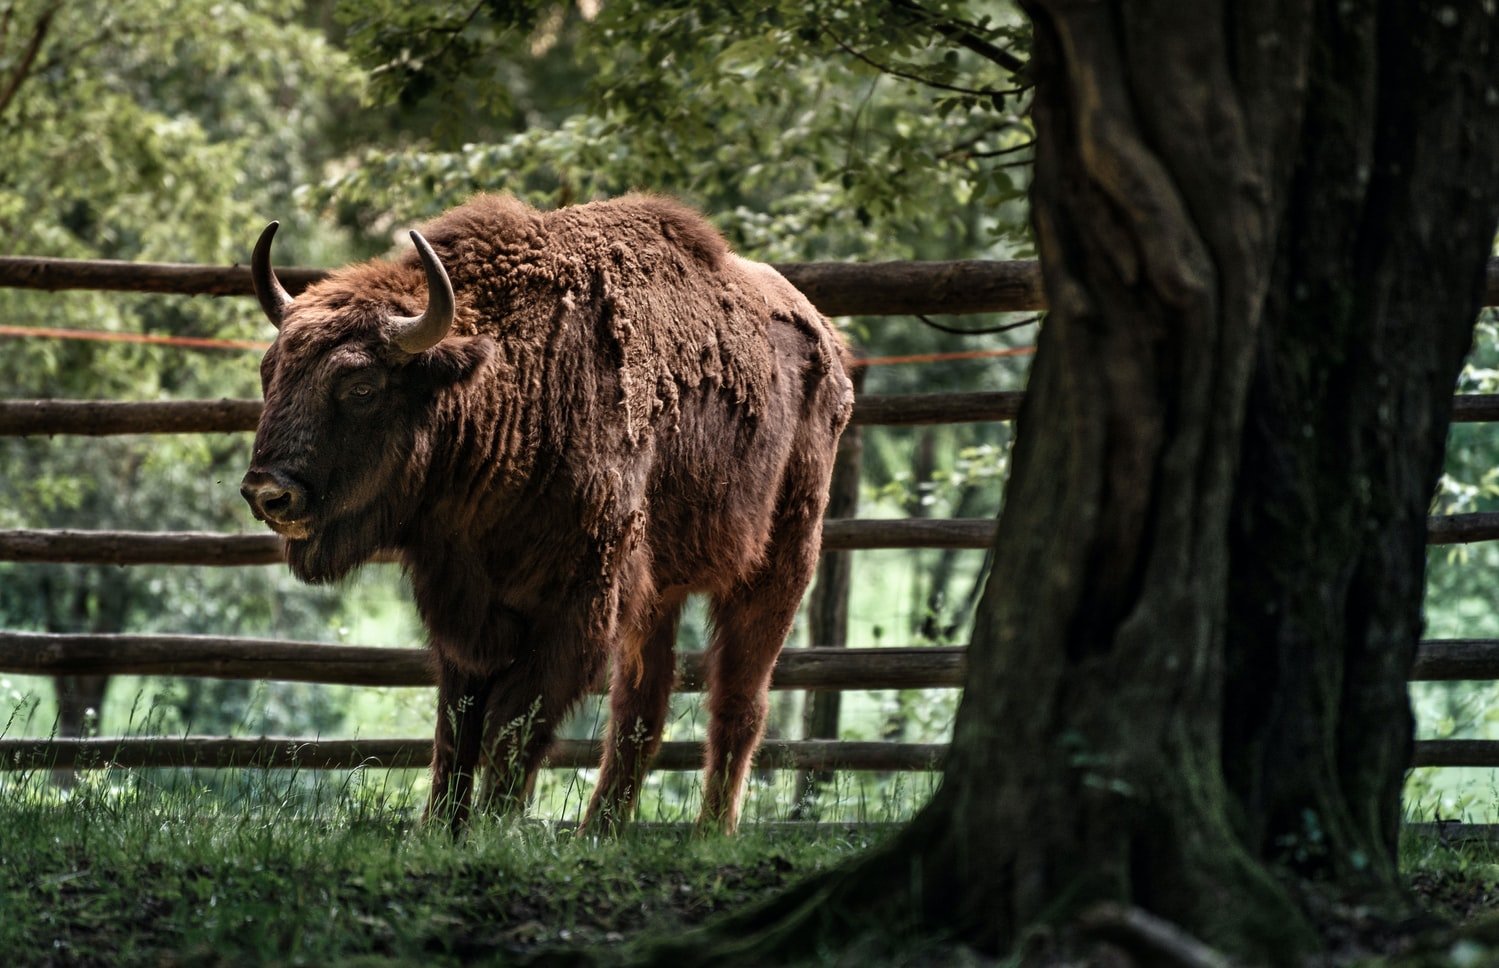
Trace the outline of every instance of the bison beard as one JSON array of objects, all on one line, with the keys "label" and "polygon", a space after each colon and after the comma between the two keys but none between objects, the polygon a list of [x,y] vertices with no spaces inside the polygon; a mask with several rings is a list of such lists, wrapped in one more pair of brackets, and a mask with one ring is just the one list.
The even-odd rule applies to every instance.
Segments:
[{"label": "bison beard", "polygon": [[675,668],[675,633],[686,595],[706,593],[714,626],[707,657],[709,723],[701,824],[734,830],[744,778],[764,728],[770,674],[818,557],[828,481],[838,438],[853,408],[844,347],[835,329],[773,269],[735,256],[702,217],[667,199],[638,195],[543,214],[507,197],[481,196],[426,225],[406,258],[345,267],[294,299],[277,282],[268,257],[274,222],[256,245],[252,272],[260,304],[280,332],[261,365],[266,404],[242,490],[256,516],[287,538],[287,560],[302,581],[335,581],[381,550],[403,560],[429,635],[438,678],[438,714],[428,818],[462,827],[482,768],[479,807],[496,813],[522,809],[558,723],[610,663],[610,725],[599,780],[584,823],[611,826],[629,817],[649,760],[660,745]]}]

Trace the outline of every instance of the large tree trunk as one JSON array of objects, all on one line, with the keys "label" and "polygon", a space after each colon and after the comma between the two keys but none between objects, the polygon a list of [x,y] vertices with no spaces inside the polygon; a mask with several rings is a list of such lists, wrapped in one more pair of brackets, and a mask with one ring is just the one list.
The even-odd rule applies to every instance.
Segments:
[{"label": "large tree trunk", "polygon": [[1039,149],[1031,204],[1051,307],[1021,417],[993,575],[980,606],[964,699],[942,788],[904,847],[918,843],[947,876],[924,889],[924,916],[991,951],[1007,949],[1032,924],[1106,900],[1142,907],[1238,952],[1279,957],[1310,941],[1272,879],[1233,837],[1219,757],[1228,559],[1226,539],[1240,421],[1276,236],[1278,144],[1246,110],[1273,94],[1280,111],[1296,110],[1302,59],[1294,16],[1277,25],[1277,44],[1263,44],[1252,12],[1239,21],[1216,4],[1037,4],[1033,10]]},{"label": "large tree trunk", "polygon": [[[996,953],[1045,935],[1030,930],[1090,911],[1148,949],[1120,911],[1140,908],[1244,959],[1283,965],[1318,946],[1317,935],[1278,878],[1278,839],[1312,809],[1338,856],[1309,866],[1392,896],[1397,786],[1411,737],[1403,680],[1417,634],[1424,513],[1493,220],[1491,122],[1494,80],[1480,75],[1499,46],[1493,15],[1478,2],[1434,8],[1398,2],[1081,2],[1034,0],[1037,157],[1032,206],[1050,305],[1019,426],[992,576],[980,603],[965,692],[941,789],[899,837],[847,868],[811,881],[720,929],[734,940],[694,950],[696,962],[816,951],[898,918]],[[1412,324],[1418,305],[1432,322],[1423,335]],[[1248,439],[1242,419],[1256,364]]]},{"label": "large tree trunk", "polygon": [[1394,896],[1401,781],[1411,755],[1412,723],[1405,683],[1421,630],[1426,517],[1443,456],[1453,387],[1469,345],[1499,200],[1499,96],[1495,92],[1499,29],[1480,3],[1444,3],[1324,4],[1319,11],[1308,106],[1260,340],[1259,360],[1249,405],[1231,536],[1229,688],[1225,730],[1225,771],[1240,804],[1238,823],[1251,851],[1310,875],[1351,888]]}]

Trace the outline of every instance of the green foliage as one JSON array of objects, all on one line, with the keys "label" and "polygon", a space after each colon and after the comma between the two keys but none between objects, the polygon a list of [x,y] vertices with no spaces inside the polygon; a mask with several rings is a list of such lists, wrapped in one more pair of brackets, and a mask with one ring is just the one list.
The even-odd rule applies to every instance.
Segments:
[{"label": "green foliage", "polygon": [[[1436,637],[1499,637],[1499,612],[1493,608],[1492,590],[1499,563],[1499,547],[1486,543],[1469,546],[1432,547],[1428,552],[1426,609],[1429,635]],[[1499,447],[1495,446],[1491,425],[1482,423],[1453,424],[1449,434],[1444,470],[1432,507],[1433,514],[1473,513],[1499,510]],[[1491,309],[1483,313],[1475,330],[1474,344],[1457,387],[1459,393],[1499,393],[1499,311]]]},{"label": "green foliage", "polygon": [[358,78],[338,51],[288,17],[286,4],[200,0],[125,0],[109,4],[20,4],[11,0],[0,68],[20,69],[21,53],[49,13],[51,18],[34,62],[18,79],[14,99],[0,107],[0,135],[6,142],[9,162],[0,173],[0,226],[18,251],[53,255],[218,261],[240,257],[258,204],[285,197],[317,165],[316,142],[309,137],[337,103],[357,94]]},{"label": "green foliage", "polygon": [[[912,4],[764,3],[747,8],[684,3],[406,5],[393,0],[341,4],[353,48],[374,74],[374,96],[421,104],[432,122],[429,142],[367,151],[359,164],[323,188],[321,201],[357,207],[368,222],[391,210],[406,217],[439,210],[479,190],[508,190],[543,205],[561,204],[640,188],[671,191],[702,205],[749,255],[770,259],[842,256],[899,258],[926,249],[974,251],[995,238],[1009,252],[1025,249],[1024,210],[1000,205],[1023,196],[1025,146],[1031,136],[1023,86],[1004,69],[943,36],[938,27],[962,31],[976,44],[1002,44],[1021,61],[1029,41],[1013,8],[980,18],[958,3],[926,10]],[[566,100],[533,77],[555,77],[566,66],[572,86]],[[495,111],[488,125],[473,118],[476,103]],[[517,76],[529,62],[533,81]]]},{"label": "green foliage", "polygon": [[[1495,609],[1493,591],[1499,581],[1499,547],[1492,542],[1472,545],[1438,546],[1427,550],[1425,614],[1427,638],[1499,638],[1499,609]],[[1451,425],[1443,474],[1431,507],[1434,514],[1499,511],[1499,453],[1490,424],[1468,423]],[[1499,736],[1499,684],[1491,682],[1412,683],[1411,696],[1421,738],[1493,739]],[[1418,820],[1453,819],[1488,821],[1499,815],[1499,797],[1495,797],[1492,771],[1466,769],[1412,770],[1404,790],[1408,814]],[[1474,344],[1456,390],[1461,393],[1499,393],[1499,312],[1491,309],[1482,312],[1475,331]]]},{"label": "green foliage", "polygon": [[[356,102],[361,77],[329,42],[296,20],[297,7],[259,1],[125,0],[109,4],[29,4],[12,1],[0,11],[0,89],[13,92],[0,106],[0,135],[8,161],[0,170],[0,227],[14,252],[52,256],[222,263],[241,260],[267,210],[293,219],[300,241],[337,239],[294,211],[294,188],[318,176],[327,156],[319,135],[340,109]],[[181,437],[0,440],[0,527],[240,531],[250,524],[236,489],[249,455],[246,437]],[[340,608],[336,596],[305,590],[267,569],[100,568],[75,566],[0,565],[0,628],[58,631],[145,631],[279,634],[323,638]],[[9,340],[0,360],[0,381],[7,397],[125,399],[248,397],[259,395],[255,361],[249,354],[33,338]],[[116,332],[263,339],[265,324],[250,302],[0,290],[0,314],[9,323]],[[241,722],[252,693],[247,683],[173,685],[183,718],[208,731]],[[283,701],[267,724],[277,729],[327,728],[332,722]]]}]

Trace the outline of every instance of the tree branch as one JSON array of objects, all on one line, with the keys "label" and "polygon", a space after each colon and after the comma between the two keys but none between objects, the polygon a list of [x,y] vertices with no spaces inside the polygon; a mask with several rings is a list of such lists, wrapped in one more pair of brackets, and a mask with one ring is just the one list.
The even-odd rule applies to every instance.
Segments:
[{"label": "tree branch", "polygon": [[1027,61],[981,37],[969,27],[937,16],[912,0],[892,0],[892,6],[916,17],[939,34],[1015,75],[1023,74],[1027,66]]},{"label": "tree branch", "polygon": [[922,314],[913,314],[921,322],[930,327],[946,333],[963,336],[986,335],[1001,333],[1040,322],[1043,314],[1036,314],[1019,321],[995,325],[996,326],[970,329],[966,328],[952,327],[937,322]]},{"label": "tree branch", "polygon": [[458,39],[461,34],[467,30],[484,6],[486,0],[479,0],[467,13],[460,24],[450,30],[450,35],[443,45],[431,59],[432,64],[440,63]]},{"label": "tree branch", "polygon": [[966,142],[952,147],[938,156],[941,160],[949,160],[962,158],[975,159],[986,159],[1010,155],[1034,147],[1035,141],[1031,139],[1010,147],[992,150],[974,150],[974,146],[986,136],[979,136]]},{"label": "tree branch", "polygon": [[1080,927],[1088,934],[1123,946],[1152,963],[1174,965],[1184,968],[1231,968],[1233,963],[1224,955],[1184,931],[1176,925],[1140,908],[1104,902],[1083,913],[1079,920]]},{"label": "tree branch", "polygon": [[26,49],[20,61],[0,95],[0,114],[4,113],[16,95],[31,69],[50,29],[52,20],[59,6],[59,2],[55,3],[40,15]]},{"label": "tree branch", "polygon": [[1034,147],[1035,143],[1034,139],[1032,139],[1017,145],[1007,148],[990,151],[972,151],[968,152],[969,156],[975,158],[990,158],[1003,156]]},{"label": "tree branch", "polygon": [[971,88],[948,84],[895,68],[874,60],[867,55],[855,49],[838,37],[824,24],[819,24],[819,29],[836,45],[846,53],[880,72],[942,90],[971,95],[992,98],[999,98],[1010,94],[1019,93],[1023,88],[1004,90],[981,88]]}]

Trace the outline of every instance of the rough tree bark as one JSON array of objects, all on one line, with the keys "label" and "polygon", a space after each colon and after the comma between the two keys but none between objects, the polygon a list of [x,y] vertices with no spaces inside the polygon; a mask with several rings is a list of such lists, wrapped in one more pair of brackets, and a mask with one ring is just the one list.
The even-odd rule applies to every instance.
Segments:
[{"label": "rough tree bark", "polygon": [[[1052,313],[1043,332],[1019,426],[991,580],[980,604],[964,696],[941,789],[890,844],[721,926],[715,945],[698,940],[652,956],[661,963],[754,962],[824,950],[899,921],[988,951],[1077,956],[1102,935],[1152,963],[1172,960],[1158,947],[1160,918],[1249,962],[1289,964],[1321,942],[1282,879],[1275,841],[1307,805],[1336,820],[1339,857],[1315,871],[1391,886],[1394,809],[1410,730],[1401,690],[1416,636],[1422,541],[1420,526],[1493,222],[1484,124],[1496,96],[1484,69],[1496,51],[1493,5],[1317,0],[1260,3],[1034,0],[1037,161],[1031,202]],[[1335,528],[1308,545],[1285,536],[1330,514]],[[1295,623],[1318,608],[1333,613],[1309,632]],[[1410,323],[1419,304],[1431,321],[1423,340]],[[1346,413],[1323,414],[1340,392],[1350,394]],[[1309,431],[1322,442],[1271,446]],[[1274,522],[1288,494],[1294,525]],[[1264,594],[1271,619],[1247,619]],[[1249,435],[1242,423],[1255,365]]]},{"label": "rough tree bark", "polygon": [[1411,754],[1413,727],[1405,684],[1420,634],[1427,512],[1441,466],[1455,382],[1471,339],[1499,204],[1499,23],[1481,3],[1362,2],[1318,7],[1308,99],[1251,390],[1231,532],[1229,673],[1223,756],[1242,835],[1251,851],[1321,880],[1398,901],[1395,865],[1402,779]]}]

